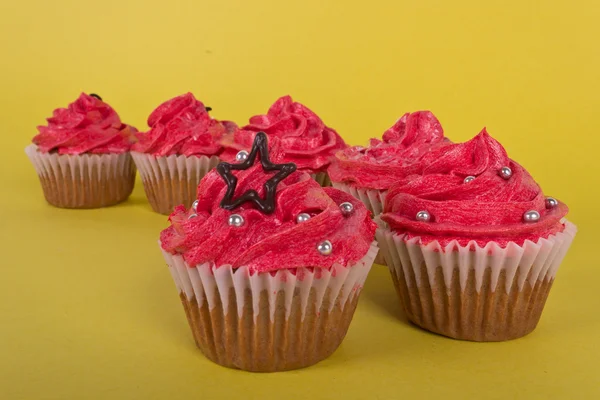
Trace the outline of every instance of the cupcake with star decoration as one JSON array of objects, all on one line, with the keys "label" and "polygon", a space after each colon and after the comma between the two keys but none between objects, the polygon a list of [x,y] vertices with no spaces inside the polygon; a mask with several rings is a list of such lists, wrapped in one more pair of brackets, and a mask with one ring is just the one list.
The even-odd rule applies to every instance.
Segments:
[{"label": "cupcake with star decoration", "polygon": [[134,139],[135,128],[123,123],[113,108],[102,100],[98,95],[81,93],[79,97],[67,107],[54,110],[52,117],[48,118],[46,125],[37,127],[39,132],[25,150],[37,173],[47,202],[54,206],[64,208],[97,208],[109,206],[122,202],[130,196],[135,182],[135,167],[129,152]]},{"label": "cupcake with star decoration", "polygon": [[466,143],[448,145],[433,151],[423,158],[424,170],[396,184],[389,189],[381,219],[387,225],[378,229],[377,237],[408,319],[424,329],[457,339],[477,341],[502,341],[521,337],[533,331],[538,323],[558,269],[576,233],[576,227],[564,218],[569,210],[565,204],[551,197],[545,197],[540,187],[523,167],[509,158],[503,146],[484,131]]},{"label": "cupcake with star decoration", "polygon": [[419,172],[423,165],[419,162],[423,156],[433,149],[449,142],[445,137],[441,124],[429,110],[404,114],[396,123],[383,134],[382,140],[371,138],[369,147],[355,146],[337,152],[334,160],[329,168],[328,173],[334,187],[346,191],[362,201],[375,216],[381,213],[386,195],[390,186],[408,176]]},{"label": "cupcake with star decoration", "polygon": [[221,163],[205,176],[198,187],[198,199],[189,210],[179,205],[170,217],[171,226],[161,233],[160,245],[177,288],[196,344],[206,357],[223,366],[251,371],[281,371],[307,367],[324,359],[335,351],[343,340],[353,316],[361,290],[378,250],[374,237],[376,227],[364,205],[348,194],[333,188],[323,188],[307,174],[296,170],[296,164],[283,162],[286,154],[275,145],[268,149],[266,133],[258,132],[254,138],[254,144],[244,162],[235,164]]},{"label": "cupcake with star decoration", "polygon": [[203,103],[197,100],[192,93],[187,93],[164,102],[148,116],[149,131],[137,134],[138,142],[132,147],[132,155],[139,170],[147,197],[154,211],[167,215],[173,211],[174,207],[182,204],[188,208],[196,198],[196,189],[202,177],[219,163],[219,156],[225,148],[220,144],[224,136],[233,132],[237,127],[233,122],[216,120],[209,115],[210,107],[205,107]]},{"label": "cupcake with star decoration", "polygon": [[284,162],[292,162],[297,165],[298,170],[310,174],[321,186],[331,186],[327,171],[336,152],[347,147],[340,135],[333,129],[325,125],[319,116],[305,106],[292,100],[291,96],[283,96],[273,104],[265,115],[259,115],[250,117],[249,124],[224,139],[224,144],[227,148],[222,157],[225,162],[243,161],[247,156],[257,132],[266,132],[271,146],[278,145]]}]

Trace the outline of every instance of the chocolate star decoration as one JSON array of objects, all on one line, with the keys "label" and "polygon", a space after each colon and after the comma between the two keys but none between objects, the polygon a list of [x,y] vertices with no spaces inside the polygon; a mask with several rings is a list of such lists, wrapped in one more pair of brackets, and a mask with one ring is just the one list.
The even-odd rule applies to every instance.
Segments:
[{"label": "chocolate star decoration", "polygon": [[[226,193],[219,206],[228,210],[232,210],[247,202],[253,202],[262,213],[269,214],[273,212],[275,208],[275,198],[277,185],[284,179],[296,170],[295,163],[277,164],[272,163],[269,158],[267,135],[263,132],[258,132],[255,137],[251,151],[245,161],[239,164],[232,164],[224,162],[219,163],[216,168],[221,177],[225,180],[227,187]],[[257,191],[253,189],[248,190],[238,198],[234,199],[233,198],[237,184],[237,179],[232,173],[233,170],[246,170],[253,166],[258,152],[260,155],[260,161],[264,172],[279,171],[264,184],[265,198],[261,199]]]}]

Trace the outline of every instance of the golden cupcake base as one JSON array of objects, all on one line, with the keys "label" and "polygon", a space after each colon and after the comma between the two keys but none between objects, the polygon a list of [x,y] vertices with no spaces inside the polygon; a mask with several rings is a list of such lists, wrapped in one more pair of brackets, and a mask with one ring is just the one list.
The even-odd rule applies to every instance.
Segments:
[{"label": "golden cupcake base", "polygon": [[435,285],[431,286],[427,268],[424,263],[419,270],[423,278],[418,285],[413,272],[410,268],[407,276],[402,269],[398,276],[394,268],[390,269],[395,288],[400,298],[409,321],[426,330],[456,339],[475,341],[502,341],[514,339],[527,335],[534,330],[540,319],[545,303],[554,280],[537,280],[533,287],[527,279],[521,290],[518,289],[517,280],[520,274],[516,274],[508,292],[504,289],[506,285],[506,272],[501,270],[495,292],[492,291],[491,272],[489,268],[484,272],[483,283],[479,292],[476,289],[475,269],[470,269],[465,289],[461,288],[458,268],[454,270],[450,286],[446,286],[441,267],[436,270]]},{"label": "golden cupcake base", "polygon": [[[200,307],[194,297],[189,300],[183,292],[179,294],[197,346],[208,359],[222,366],[256,372],[268,372],[292,370],[307,367],[327,358],[337,349],[345,336],[357,305],[359,296],[355,296],[342,305],[338,298],[332,298],[331,289],[327,289],[320,308],[315,308],[317,292],[312,288],[304,316],[302,316],[302,304],[298,289],[294,294],[289,317],[286,319],[286,305],[284,292],[279,292],[274,305],[270,305],[267,291],[263,290],[258,301],[258,315],[254,316],[252,290],[246,289],[244,296],[242,312],[239,316],[235,291],[231,289],[228,296],[229,312],[224,314],[220,296],[215,295],[216,306],[210,311],[205,300]],[[274,317],[271,321],[270,312],[271,307],[275,308]],[[329,309],[332,301],[336,302],[330,312]]]}]

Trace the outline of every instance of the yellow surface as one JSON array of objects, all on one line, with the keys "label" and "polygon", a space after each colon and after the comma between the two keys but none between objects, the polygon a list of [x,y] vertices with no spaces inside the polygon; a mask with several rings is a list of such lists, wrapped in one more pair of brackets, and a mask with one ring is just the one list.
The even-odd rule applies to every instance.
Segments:
[{"label": "yellow surface", "polygon": [[[0,278],[0,399],[335,399],[469,399],[600,399],[600,351],[598,225],[600,70],[600,4],[596,1],[362,1],[161,1],[4,1],[0,6],[0,99],[2,155],[0,159],[0,239],[3,273]],[[580,232],[562,267],[538,329],[528,337],[508,343],[482,344],[460,342],[428,334],[406,323],[385,268],[377,266],[370,275],[346,340],[331,358],[312,368],[288,373],[260,375],[224,369],[209,362],[195,349],[173,284],[155,243],[166,220],[150,211],[139,182],[130,201],[114,208],[90,211],[59,210],[45,204],[34,171],[22,150],[54,107],[65,105],[83,91],[97,92],[118,110],[123,119],[142,128],[149,112],[163,100],[189,90],[213,107],[215,116],[243,122],[251,115],[265,111],[278,96],[288,93],[315,110],[351,143],[358,144],[378,135],[406,111],[430,108],[440,118],[448,136],[457,141],[469,139],[485,125],[538,180],[546,191],[571,205],[570,219],[579,226]]]}]

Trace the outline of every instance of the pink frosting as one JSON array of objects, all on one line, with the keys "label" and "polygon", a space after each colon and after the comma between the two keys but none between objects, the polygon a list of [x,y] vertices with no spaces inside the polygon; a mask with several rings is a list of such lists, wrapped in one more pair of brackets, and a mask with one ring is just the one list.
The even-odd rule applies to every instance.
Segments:
[{"label": "pink frosting", "polygon": [[270,145],[279,147],[284,153],[284,162],[292,162],[296,164],[299,170],[310,173],[318,173],[326,170],[337,151],[348,147],[336,131],[326,126],[322,120],[313,112],[302,104],[293,101],[289,95],[280,98],[271,106],[266,115],[259,115],[250,118],[249,123],[226,140],[227,149],[223,154],[222,158],[226,161],[234,161],[238,151],[250,149],[257,132],[262,131],[268,135]]},{"label": "pink frosting", "polygon": [[[540,187],[523,167],[510,159],[501,144],[492,138],[485,130],[466,143],[446,145],[423,157],[424,170],[418,175],[408,177],[392,186],[388,192],[384,212],[381,217],[395,232],[408,233],[410,237],[419,236],[424,244],[436,239],[444,245],[455,239],[463,246],[473,239],[482,247],[491,240],[504,247],[509,241],[521,245],[526,240],[534,241],[563,230],[564,226],[561,220],[568,212],[567,206],[560,202],[554,208],[546,208],[544,195]],[[538,211],[541,217],[538,222],[523,222],[523,214],[531,210]],[[428,211],[432,219],[427,222],[416,220],[418,211]],[[508,179],[501,178],[499,171],[506,166],[512,169],[512,176]],[[476,177],[470,182],[464,182],[467,176]]]},{"label": "pink frosting", "polygon": [[157,156],[182,155],[186,156],[219,155],[223,149],[221,141],[225,135],[234,131],[238,127],[231,121],[219,121],[210,117],[203,103],[197,100],[191,92],[166,101],[153,111],[148,118],[149,132],[138,134],[138,143],[134,144],[132,150],[143,153],[148,153]]},{"label": "pink frosting", "polygon": [[420,162],[421,157],[433,148],[448,143],[444,136],[442,126],[434,115],[429,111],[419,111],[412,113],[406,113],[390,128],[383,135],[383,140],[371,139],[369,148],[355,146],[336,152],[336,158],[328,170],[329,176],[333,182],[341,182],[363,188],[386,190],[394,183],[409,175],[417,173],[421,170],[422,166]]},{"label": "pink frosting", "polygon": [[[375,226],[368,211],[361,202],[341,191],[331,188],[323,188],[305,173],[295,172],[283,180],[277,187],[275,211],[271,214],[263,214],[251,203],[246,203],[231,212],[218,206],[227,189],[223,180],[214,169],[202,179],[198,188],[198,203],[195,213],[197,217],[189,219],[189,215],[195,211],[179,206],[170,217],[171,226],[161,233],[161,242],[164,249],[173,254],[182,254],[189,266],[208,262],[213,263],[218,267],[231,264],[234,268],[247,265],[252,272],[265,272],[302,267],[329,268],[336,263],[346,266],[354,263],[364,257],[374,239]],[[268,178],[258,163],[246,171],[236,171],[237,183],[235,198],[249,189],[257,189],[260,196],[264,196],[263,184]],[[333,252],[329,255],[321,255],[317,250],[317,245],[327,239],[333,244]],[[246,222],[240,227],[228,226],[228,217],[233,214],[240,214]],[[354,210],[348,217],[342,214],[338,205],[344,202],[352,202]],[[301,213],[311,214],[310,220],[298,223],[295,218]]]},{"label": "pink frosting", "polygon": [[129,151],[134,138],[135,128],[122,123],[117,113],[106,103],[95,97],[82,93],[78,99],[64,108],[55,109],[52,117],[48,118],[46,126],[38,126],[39,134],[33,138],[33,143],[37,145],[39,151],[44,152],[56,151],[60,154],[67,154],[76,155],[86,153],[100,154],[113,153],[123,153]]}]

